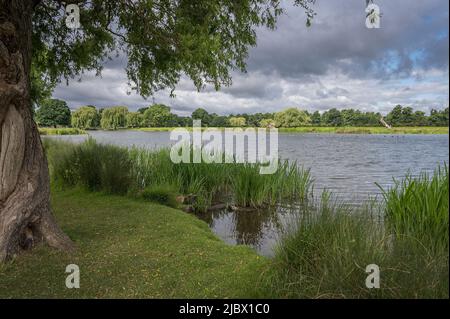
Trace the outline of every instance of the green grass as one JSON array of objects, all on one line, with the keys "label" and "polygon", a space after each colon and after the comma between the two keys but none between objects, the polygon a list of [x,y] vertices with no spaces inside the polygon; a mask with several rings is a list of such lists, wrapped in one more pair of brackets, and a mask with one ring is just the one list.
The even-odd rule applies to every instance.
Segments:
[{"label": "green grass", "polygon": [[87,134],[86,131],[80,129],[74,128],[48,128],[40,127],[38,132],[42,135],[76,135]]},{"label": "green grass", "polygon": [[178,203],[176,199],[177,195],[177,192],[175,187],[171,185],[158,185],[150,186],[143,190],[142,197],[147,200],[171,207],[176,208],[178,207]]},{"label": "green grass", "polygon": [[[60,187],[80,186],[91,191],[101,191],[111,194],[127,194],[134,197],[146,190],[164,185],[170,185],[173,193],[177,195],[194,195],[196,199],[193,207],[198,211],[205,211],[214,202],[223,202],[231,200],[235,205],[256,208],[273,205],[287,201],[306,201],[309,194],[309,189],[311,185],[311,177],[308,170],[302,169],[295,163],[280,162],[278,169],[274,174],[259,175],[260,164],[230,163],[226,164],[214,163],[209,164],[204,162],[195,164],[185,163],[175,164],[170,160],[170,149],[151,150],[134,148],[129,149],[96,143],[93,139],[88,139],[85,143],[72,144],[65,142],[45,140],[44,144],[48,155],[51,174],[54,184]],[[152,198],[160,202],[161,198],[157,196],[147,196],[147,199]]]},{"label": "green grass", "polygon": [[[326,133],[333,134],[331,133],[342,134],[398,134],[449,134],[449,127],[396,127],[389,129],[381,126],[377,127],[331,127],[309,126],[304,127],[288,128],[279,128],[279,132],[286,133]],[[159,127],[161,128],[152,127],[150,128],[138,128],[133,130],[136,130],[145,132],[166,131],[170,131],[175,128],[169,128]],[[225,128],[216,128],[222,130]],[[193,129],[188,127],[187,129]]]},{"label": "green grass", "polygon": [[[274,259],[270,261],[270,265],[262,275],[258,289],[259,297],[280,298],[449,298],[448,262],[448,249],[435,250],[411,237],[400,237],[394,236],[371,216],[372,210],[368,207],[356,211],[342,205],[331,204],[325,199],[315,211],[303,212],[295,225],[287,231],[279,245]],[[365,269],[368,264],[377,264],[380,269],[380,289],[367,289],[365,282],[367,275]]]},{"label": "green grass", "polygon": [[399,181],[395,181],[395,185],[389,189],[383,190],[383,194],[385,202],[385,215],[386,223],[397,237],[402,236],[406,236],[414,238],[433,250],[448,250],[449,238],[449,176],[447,166],[437,168],[431,176],[423,172],[420,176],[414,178],[409,175],[404,179]]},{"label": "green grass", "polygon": [[325,133],[348,134],[414,134],[449,134],[449,127],[395,127],[391,129],[388,129],[384,127],[317,127],[311,126],[309,127],[287,128],[280,128],[278,131],[288,133]]},{"label": "green grass", "polygon": [[[225,298],[250,297],[254,279],[267,262],[265,258],[259,256],[250,248],[243,246],[231,246],[224,243],[213,234],[205,223],[193,216],[171,208],[130,198],[92,193],[76,190],[52,192],[53,207],[58,222],[66,233],[75,241],[78,250],[71,256],[43,246],[22,255],[12,261],[0,266],[0,298],[88,298],[214,298],[218,297]],[[81,289],[65,289],[65,267],[72,262],[80,267]]]}]

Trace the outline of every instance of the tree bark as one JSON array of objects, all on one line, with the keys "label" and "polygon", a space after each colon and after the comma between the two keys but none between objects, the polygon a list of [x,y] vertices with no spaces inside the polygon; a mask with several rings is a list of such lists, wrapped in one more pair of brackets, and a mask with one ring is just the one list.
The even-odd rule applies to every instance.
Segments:
[{"label": "tree bark", "polygon": [[50,190],[48,166],[37,127],[32,116],[30,93],[31,44],[32,20],[34,1],[24,0],[0,0],[0,154],[0,262],[12,257],[23,249],[27,249],[40,242],[45,242],[51,246],[65,250],[73,250],[73,243],[58,227],[51,212],[50,203]]}]

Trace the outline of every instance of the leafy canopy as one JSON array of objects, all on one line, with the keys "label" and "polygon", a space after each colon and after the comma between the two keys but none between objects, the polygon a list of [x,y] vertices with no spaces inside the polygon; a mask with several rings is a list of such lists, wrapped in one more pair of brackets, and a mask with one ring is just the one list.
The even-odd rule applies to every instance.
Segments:
[{"label": "leafy canopy", "polygon": [[162,104],[154,104],[145,111],[143,116],[144,118],[144,122],[147,127],[168,127],[173,126],[173,115],[171,112],[170,107]]},{"label": "leafy canopy", "polygon": [[36,113],[36,119],[37,123],[41,126],[69,126],[71,122],[71,113],[69,108],[66,102],[61,100],[55,99],[44,99],[41,103]]},{"label": "leafy canopy", "polygon": [[[126,70],[130,87],[143,96],[148,97],[158,90],[169,88],[173,91],[177,83],[184,74],[190,78],[199,90],[209,83],[218,89],[223,85],[231,85],[230,71],[235,70],[245,71],[245,61],[250,46],[256,45],[256,28],[262,26],[274,29],[278,17],[283,11],[278,0],[119,0],[115,1],[99,0],[64,1],[68,3],[77,3],[80,7],[80,18],[81,28],[73,30],[66,27],[64,15],[64,2],[59,0],[40,0],[35,9],[33,20],[33,70],[50,85],[62,78],[68,80],[75,77],[80,77],[84,71],[93,70],[101,72],[103,62],[116,56],[124,56],[127,61]],[[297,0],[293,2],[306,9],[308,22],[312,16],[310,5],[315,0]]]},{"label": "leafy canopy", "polygon": [[311,120],[306,112],[297,108],[289,108],[277,113],[276,112],[274,119],[277,127],[300,127],[305,125],[310,124]]},{"label": "leafy canopy", "polygon": [[115,130],[119,128],[124,128],[128,125],[126,119],[128,112],[128,108],[124,106],[118,106],[114,107],[108,108],[102,111],[100,124],[102,129],[109,130]]},{"label": "leafy canopy", "polygon": [[72,113],[72,117],[71,122],[73,127],[81,129],[92,129],[97,128],[100,124],[100,115],[94,106],[82,106]]}]

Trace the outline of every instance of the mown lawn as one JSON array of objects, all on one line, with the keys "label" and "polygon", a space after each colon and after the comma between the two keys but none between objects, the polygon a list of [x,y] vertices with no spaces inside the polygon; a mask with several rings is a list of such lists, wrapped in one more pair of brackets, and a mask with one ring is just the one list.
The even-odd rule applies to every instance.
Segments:
[{"label": "mown lawn", "polygon": [[[53,192],[53,203],[54,211],[59,223],[67,234],[74,240],[78,248],[74,254],[70,255],[56,251],[44,246],[20,255],[12,261],[0,266],[0,298],[82,298],[86,297],[101,298],[179,298],[252,297],[252,289],[259,273],[267,264],[267,259],[256,254],[252,249],[242,246],[229,246],[217,238],[204,222],[189,214],[167,207],[128,198],[74,190]],[[81,289],[69,289],[65,288],[66,266],[73,263],[80,267]]]}]

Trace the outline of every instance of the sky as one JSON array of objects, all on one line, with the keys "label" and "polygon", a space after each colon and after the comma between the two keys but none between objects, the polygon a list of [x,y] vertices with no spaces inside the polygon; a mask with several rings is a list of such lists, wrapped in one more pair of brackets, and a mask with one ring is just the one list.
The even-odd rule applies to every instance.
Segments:
[{"label": "sky", "polygon": [[80,82],[76,80],[70,81],[68,87],[64,80],[55,90],[53,96],[67,101],[71,109],[88,104],[103,107],[126,105],[131,111],[156,103],[168,104],[174,113],[187,116],[198,107],[223,115],[240,113],[275,112],[292,106],[311,111],[319,110],[353,108],[385,114],[397,104],[428,112],[433,108],[442,109],[449,105],[449,6],[448,0],[413,1],[409,0],[375,0],[381,11],[381,28],[368,30],[365,25],[365,0],[317,0],[313,8],[317,14],[310,29],[305,26],[305,15],[302,9],[292,5],[293,1],[281,1],[286,12],[280,18],[275,31],[262,28],[257,30],[257,46],[250,49],[246,73],[233,72],[233,86],[216,91],[209,86],[199,93],[188,78],[183,77],[175,90],[175,97],[170,97],[170,91],[160,91],[146,100],[129,90],[124,69],[126,62],[122,56],[106,64],[101,77],[96,77],[94,73],[85,73]]}]

